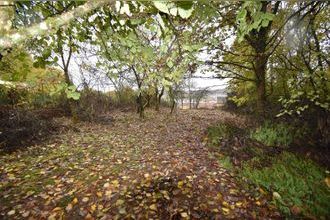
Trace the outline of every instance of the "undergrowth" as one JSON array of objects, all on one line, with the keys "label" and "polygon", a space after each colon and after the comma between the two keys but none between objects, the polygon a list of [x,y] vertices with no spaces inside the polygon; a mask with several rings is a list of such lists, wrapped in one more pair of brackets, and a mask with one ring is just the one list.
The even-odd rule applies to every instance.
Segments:
[{"label": "undergrowth", "polygon": [[[230,128],[226,125],[217,125],[208,129],[208,145],[209,147],[218,149],[218,161],[224,167],[238,173],[241,179],[248,179],[250,183],[273,193],[273,202],[284,215],[289,218],[294,217],[311,218],[326,219],[330,214],[330,190],[325,182],[327,175],[325,170],[309,159],[303,158],[283,150],[280,154],[277,153],[268,155],[269,148],[266,146],[287,146],[294,141],[297,136],[293,134],[292,129],[284,124],[278,124],[272,125],[267,122],[262,126],[250,133],[251,139],[264,143],[265,147],[251,147],[241,146],[253,156],[243,162],[238,166],[233,164],[231,158],[231,153],[222,146],[220,139],[238,136],[235,132],[235,128]],[[235,146],[231,146],[231,150],[234,151]]]},{"label": "undergrowth", "polygon": [[208,145],[213,147],[217,147],[222,139],[228,138],[231,137],[234,132],[233,128],[225,124],[219,124],[208,128],[207,133],[208,141]]},{"label": "undergrowth", "polygon": [[277,146],[286,147],[290,145],[293,141],[294,139],[294,135],[291,127],[283,123],[281,123],[275,124],[268,121],[266,121],[263,125],[258,128],[250,133],[250,137],[253,139],[258,141],[268,146]]},{"label": "undergrowth", "polygon": [[242,176],[247,178],[257,185],[266,189],[277,193],[273,201],[282,212],[286,215],[291,215],[290,207],[291,209],[295,206],[296,212],[301,213],[304,217],[310,216],[327,217],[330,213],[330,191],[327,187],[324,181],[326,177],[325,171],[310,160],[301,158],[291,153],[284,152],[271,161],[271,166],[257,169],[249,162],[245,162],[241,171]]}]

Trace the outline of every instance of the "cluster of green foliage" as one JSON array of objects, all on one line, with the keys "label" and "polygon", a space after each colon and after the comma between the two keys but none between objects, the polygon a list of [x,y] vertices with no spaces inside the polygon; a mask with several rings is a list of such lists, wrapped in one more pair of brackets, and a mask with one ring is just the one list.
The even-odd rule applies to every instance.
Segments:
[{"label": "cluster of green foliage", "polygon": [[323,169],[310,160],[301,158],[291,153],[284,152],[270,161],[271,166],[257,169],[249,162],[245,163],[241,172],[242,176],[247,178],[257,185],[270,191],[276,192],[274,195],[273,201],[282,212],[288,216],[292,215],[291,214],[290,208],[297,207],[304,217],[316,216],[325,218],[329,215],[330,205],[329,201],[330,195],[329,189],[325,183],[326,174],[325,169]]},{"label": "cluster of green foliage", "polygon": [[275,15],[269,12],[265,12],[261,10],[262,8],[262,3],[259,1],[245,1],[241,7],[240,11],[237,13],[237,17],[236,19],[239,25],[238,32],[238,39],[240,43],[243,39],[244,39],[245,35],[249,34],[251,31],[255,30],[259,32],[262,27],[268,27],[270,22],[274,19]]},{"label": "cluster of green foliage", "polygon": [[[326,170],[307,158],[304,158],[284,150],[279,155],[267,147],[248,147],[241,146],[242,151],[237,154],[247,152],[243,157],[233,154],[224,148],[220,149],[218,153],[210,155],[212,157],[216,156],[221,166],[226,168],[238,174],[240,178],[248,180],[248,187],[252,183],[253,185],[273,194],[273,202],[286,217],[320,218],[325,219],[329,214],[330,207],[329,205],[330,191],[325,181],[328,174]],[[265,124],[250,133],[252,138],[270,146],[287,146],[296,138],[291,127],[283,123],[273,124],[266,122]],[[229,137],[233,138],[237,134],[236,129],[224,124],[208,127],[208,146],[212,148],[219,146],[220,140],[224,137]],[[243,159],[239,165],[231,163],[233,159],[238,160]],[[245,180],[242,184],[246,184]]]},{"label": "cluster of green foliage", "polygon": [[2,104],[21,105],[28,105],[32,107],[37,107],[55,105],[60,99],[63,93],[67,93],[68,97],[76,98],[76,89],[72,87],[68,87],[64,80],[63,75],[60,70],[51,67],[43,68],[34,67],[32,57],[25,51],[16,47],[11,53],[4,57],[2,59],[0,63],[0,79],[4,82],[1,86],[1,96],[0,101]]},{"label": "cluster of green foliage", "polygon": [[255,130],[250,133],[250,137],[255,140],[256,140],[268,146],[272,146],[287,147],[294,141],[294,135],[293,130],[289,125],[282,123],[273,123],[269,121],[265,121],[263,125],[259,127]]},{"label": "cluster of green foliage", "polygon": [[109,96],[111,97],[112,102],[114,105],[115,106],[134,106],[136,102],[137,92],[132,89],[132,88],[126,86],[122,88],[121,88],[118,90],[109,92]]},{"label": "cluster of green foliage", "polygon": [[230,126],[222,123],[217,125],[209,127],[207,130],[208,145],[212,147],[218,147],[222,139],[226,139],[232,136],[233,134],[233,128]]}]

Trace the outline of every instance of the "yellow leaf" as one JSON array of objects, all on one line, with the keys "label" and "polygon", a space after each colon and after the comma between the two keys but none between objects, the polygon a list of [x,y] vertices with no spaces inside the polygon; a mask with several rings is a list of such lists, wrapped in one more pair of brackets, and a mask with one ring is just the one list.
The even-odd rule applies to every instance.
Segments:
[{"label": "yellow leaf", "polygon": [[119,187],[119,185],[120,185],[118,180],[114,180],[110,183],[112,183],[114,187]]},{"label": "yellow leaf", "polygon": [[55,213],[51,215],[46,219],[51,220],[56,220],[56,215],[58,214]]},{"label": "yellow leaf", "polygon": [[228,208],[222,207],[222,210],[224,215],[228,215],[230,212],[230,210]]},{"label": "yellow leaf", "polygon": [[77,204],[78,203],[78,199],[76,198],[74,198],[72,202],[72,204]]},{"label": "yellow leaf", "polygon": [[14,215],[16,211],[14,210],[12,210],[8,212],[7,215],[9,216]]},{"label": "yellow leaf", "polygon": [[124,204],[124,200],[119,199],[119,200],[116,201],[116,206],[120,206],[120,205]]},{"label": "yellow leaf", "polygon": [[223,197],[221,193],[219,192],[217,195],[217,199],[222,200],[223,200]]},{"label": "yellow leaf", "polygon": [[109,190],[105,192],[105,195],[108,197],[110,197],[112,193],[112,192],[113,191]]},{"label": "yellow leaf", "polygon": [[184,183],[183,181],[179,181],[178,184],[178,188],[182,188],[182,187]]},{"label": "yellow leaf", "polygon": [[30,211],[25,211],[27,212],[22,213],[22,217],[26,218],[30,215]]},{"label": "yellow leaf", "polygon": [[96,209],[96,205],[94,203],[91,207],[91,211],[94,212]]},{"label": "yellow leaf", "polygon": [[98,197],[102,197],[103,193],[102,192],[98,192],[96,193]]},{"label": "yellow leaf", "polygon": [[149,206],[150,209],[154,211],[157,211],[157,207],[156,204],[153,204]]},{"label": "yellow leaf", "polygon": [[57,207],[52,210],[53,212],[60,211],[63,209],[61,207]]},{"label": "yellow leaf", "polygon": [[259,188],[260,193],[264,194],[268,194],[261,188]]},{"label": "yellow leaf", "polygon": [[279,193],[275,192],[273,192],[273,198],[276,199],[281,199],[281,197]]},{"label": "yellow leaf", "polygon": [[325,182],[328,188],[329,187],[330,189],[330,177],[326,177],[325,180]]},{"label": "yellow leaf", "polygon": [[87,220],[92,220],[93,218],[89,212],[85,218]]},{"label": "yellow leaf", "polygon": [[14,174],[8,173],[8,179],[10,180],[14,180],[15,178]]},{"label": "yellow leaf", "polygon": [[181,217],[186,218],[188,217],[188,214],[186,212],[182,212],[181,214],[180,212]]},{"label": "yellow leaf", "polygon": [[99,209],[97,210],[101,210],[105,207],[103,205],[99,204],[97,208]]},{"label": "yellow leaf", "polygon": [[236,195],[238,191],[235,189],[230,189],[229,192],[231,195]]}]

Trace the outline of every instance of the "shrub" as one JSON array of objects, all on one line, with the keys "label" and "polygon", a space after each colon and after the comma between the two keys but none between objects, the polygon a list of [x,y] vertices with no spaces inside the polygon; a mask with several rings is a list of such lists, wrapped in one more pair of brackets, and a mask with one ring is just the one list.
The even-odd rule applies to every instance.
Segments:
[{"label": "shrub", "polygon": [[283,123],[275,124],[273,124],[268,121],[265,122],[265,123],[254,131],[251,132],[250,137],[268,146],[282,146],[286,147],[290,145],[293,142],[294,138],[293,129]]},{"label": "shrub", "polygon": [[244,163],[241,174],[259,186],[265,188],[270,191],[276,192],[273,197],[273,201],[283,213],[289,216],[291,214],[293,207],[306,217],[315,216],[324,218],[330,214],[330,192],[325,183],[326,173],[324,170],[310,160],[301,158],[291,153],[284,152],[277,157],[270,161],[272,165],[269,167],[265,167],[258,169],[251,165],[251,161]]},{"label": "shrub", "polygon": [[108,111],[109,111],[112,103],[110,96],[106,94],[101,92],[95,91],[88,89],[86,89],[82,91],[81,90],[80,95],[81,95],[79,100],[75,101],[71,101],[71,109],[73,117],[83,121],[92,121]]},{"label": "shrub", "polygon": [[109,92],[110,97],[112,98],[113,102],[116,107],[122,107],[135,106],[136,102],[137,93],[132,88],[128,87],[124,87],[117,91],[115,91]]}]

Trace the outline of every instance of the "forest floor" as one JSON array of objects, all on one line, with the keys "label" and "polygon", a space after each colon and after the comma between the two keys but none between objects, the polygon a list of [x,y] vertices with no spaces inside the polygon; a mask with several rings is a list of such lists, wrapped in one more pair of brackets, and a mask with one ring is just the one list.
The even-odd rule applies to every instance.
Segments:
[{"label": "forest floor", "polygon": [[[218,219],[229,218],[238,219],[265,218],[281,218],[279,213],[266,197],[242,187],[235,175],[221,165],[212,155],[204,140],[207,127],[218,122],[246,125],[245,119],[223,111],[199,110],[180,111],[171,116],[163,110],[159,113],[148,111],[146,119],[141,121],[134,112],[116,112],[111,114],[112,120],[108,123],[81,123],[75,124],[79,131],[70,130],[64,133],[52,136],[49,140],[26,150],[0,156],[0,218],[9,219],[29,218],[34,219],[121,219],[125,218],[142,219]],[[59,120],[69,120],[63,117]]]}]

